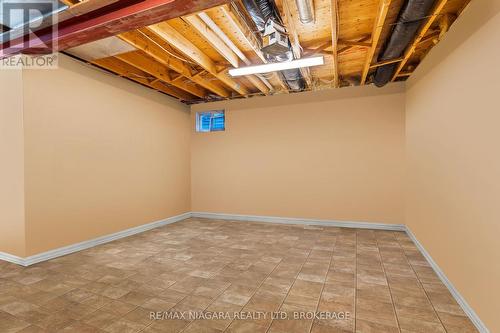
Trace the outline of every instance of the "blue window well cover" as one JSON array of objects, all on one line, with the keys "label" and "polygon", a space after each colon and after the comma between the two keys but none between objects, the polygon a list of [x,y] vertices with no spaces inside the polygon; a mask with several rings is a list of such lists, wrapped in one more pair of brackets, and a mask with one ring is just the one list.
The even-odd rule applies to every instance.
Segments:
[{"label": "blue window well cover", "polygon": [[210,111],[208,112],[201,112],[197,113],[197,131],[200,132],[225,131],[225,115],[224,111]]}]

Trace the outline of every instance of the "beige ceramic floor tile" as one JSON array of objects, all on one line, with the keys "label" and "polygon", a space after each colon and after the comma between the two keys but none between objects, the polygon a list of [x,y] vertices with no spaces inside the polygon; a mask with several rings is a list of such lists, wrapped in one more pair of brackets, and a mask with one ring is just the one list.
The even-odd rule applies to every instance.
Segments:
[{"label": "beige ceramic floor tile", "polygon": [[[458,333],[476,332],[475,328],[421,254],[405,233],[378,230],[274,224],[253,222],[244,223],[193,218],[34,265],[27,268],[0,261],[0,332],[108,332],[222,332],[318,333],[329,332],[384,332],[439,332]],[[152,318],[151,313],[221,312],[244,313],[270,312],[284,310],[291,316],[305,312],[348,313],[348,319],[318,319],[282,320],[269,318],[239,319],[184,319]]]}]

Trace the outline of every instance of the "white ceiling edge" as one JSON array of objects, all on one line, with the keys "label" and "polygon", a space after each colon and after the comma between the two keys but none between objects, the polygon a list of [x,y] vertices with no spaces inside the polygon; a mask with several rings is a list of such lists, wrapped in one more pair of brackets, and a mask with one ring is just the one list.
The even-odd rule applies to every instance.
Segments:
[{"label": "white ceiling edge", "polygon": [[106,38],[71,48],[66,50],[66,52],[79,58],[89,61],[110,57],[119,54],[126,53],[132,51],[137,51],[134,47],[115,36],[111,36]]}]

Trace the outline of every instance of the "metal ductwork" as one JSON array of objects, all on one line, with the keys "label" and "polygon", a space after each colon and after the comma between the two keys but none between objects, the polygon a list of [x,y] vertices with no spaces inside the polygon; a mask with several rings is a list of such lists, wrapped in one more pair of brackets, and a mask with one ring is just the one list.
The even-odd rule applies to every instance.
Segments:
[{"label": "metal ductwork", "polygon": [[264,31],[266,21],[270,18],[278,18],[279,16],[278,12],[275,6],[274,1],[272,3],[268,0],[242,0],[243,3],[250,16],[260,32]]},{"label": "metal ductwork", "polygon": [[[243,4],[260,33],[261,35],[265,29],[266,22],[271,18],[279,22],[283,22],[280,16],[273,0],[242,0]],[[299,69],[291,69],[278,72],[282,77],[291,90],[299,91],[305,89],[305,82]],[[289,45],[288,51],[281,54],[272,56],[266,53],[266,57],[272,62],[279,62],[288,61],[293,59],[293,55],[291,51],[291,46]]]},{"label": "metal ductwork", "polygon": [[[397,21],[389,38],[383,50],[378,58],[378,62],[400,58],[408,46],[414,39],[421,24],[426,18],[434,4],[436,0],[407,0],[400,11]],[[390,82],[399,63],[390,64],[378,67],[373,80],[376,86],[381,87]]]},{"label": "metal ductwork", "polygon": [[296,0],[296,5],[298,10],[299,16],[300,21],[304,24],[309,24],[314,22],[314,11],[313,0]]},{"label": "metal ductwork", "polygon": [[281,72],[281,74],[285,80],[290,89],[297,91],[301,91],[301,90],[305,89],[305,82],[301,73],[299,69],[288,69],[290,70],[285,70]]}]

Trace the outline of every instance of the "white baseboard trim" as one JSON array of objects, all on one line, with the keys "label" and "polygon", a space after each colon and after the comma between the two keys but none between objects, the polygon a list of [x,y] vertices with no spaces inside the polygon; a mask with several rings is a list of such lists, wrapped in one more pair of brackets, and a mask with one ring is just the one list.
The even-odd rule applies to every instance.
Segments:
[{"label": "white baseboard trim", "polygon": [[435,272],[443,283],[448,289],[457,302],[470,319],[480,333],[489,333],[489,330],[459,292],[454,286],[423,246],[409,228],[406,225],[406,233],[412,240],[419,250],[429,263]]},{"label": "white baseboard trim", "polygon": [[171,217],[165,219],[142,225],[121,231],[89,240],[52,250],[24,258],[2,252],[0,252],[0,259],[5,261],[24,266],[29,266],[44,261],[93,247],[102,244],[133,235],[149,230],[180,221],[191,217],[191,212],[186,213]]},{"label": "white baseboard trim", "polygon": [[449,290],[452,295],[463,310],[471,320],[480,333],[489,333],[488,329],[450,281],[411,231],[406,225],[347,221],[295,218],[263,216],[230,214],[203,212],[189,212],[143,225],[124,230],[119,232],[49,251],[24,258],[2,252],[0,252],[0,259],[12,263],[27,266],[89,248],[156,228],[192,217],[224,220],[286,224],[290,224],[326,226],[353,228],[385,230],[400,231],[405,231],[415,244],[429,263],[443,283]]},{"label": "white baseboard trim", "polygon": [[5,261],[24,266],[29,266],[44,261],[86,249],[136,234],[159,227],[186,219],[190,217],[239,221],[262,222],[270,223],[312,225],[354,228],[377,229],[383,230],[406,231],[405,225],[398,225],[378,223],[360,222],[342,221],[311,219],[276,217],[248,215],[226,214],[202,212],[188,212],[183,214],[128,229],[111,234],[52,250],[27,257],[21,257],[2,252],[0,252],[0,259]]},{"label": "white baseboard trim", "polygon": [[26,266],[28,266],[24,264],[24,258],[18,256],[3,252],[0,252],[0,260],[1,260],[19,265]]},{"label": "white baseboard trim", "polygon": [[405,231],[406,229],[405,225],[401,224],[390,224],[366,222],[344,221],[313,219],[299,218],[277,217],[266,216],[246,215],[216,213],[204,212],[192,212],[192,217],[214,219],[238,221],[262,222],[269,223],[292,224],[325,226],[350,228],[373,229],[399,231]]}]

